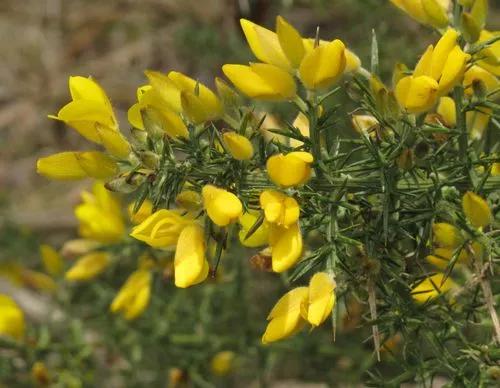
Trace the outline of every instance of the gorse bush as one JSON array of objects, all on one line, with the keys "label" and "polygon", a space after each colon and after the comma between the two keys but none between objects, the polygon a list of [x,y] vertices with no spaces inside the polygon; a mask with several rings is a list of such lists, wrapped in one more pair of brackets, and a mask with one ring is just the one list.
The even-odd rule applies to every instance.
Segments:
[{"label": "gorse bush", "polygon": [[[242,30],[257,62],[225,65],[221,68],[228,81],[216,77],[214,90],[180,72],[145,71],[148,83],[137,90],[137,103],[128,109],[129,135],[125,137],[106,93],[93,78],[69,77],[71,101],[51,118],[63,122],[90,141],[101,146],[103,151],[63,152],[38,159],[37,172],[52,179],[73,180],[91,177],[98,180],[76,208],[80,238],[66,242],[60,252],[43,245],[41,254],[49,275],[37,274],[35,284],[57,289],[64,315],[99,316],[107,347],[125,349],[134,341],[130,363],[148,363],[146,353],[158,349],[146,369],[170,367],[170,383],[209,386],[221,376],[233,371],[266,384],[278,354],[293,368],[285,353],[295,351],[286,343],[297,343],[302,378],[327,381],[334,386],[343,381],[390,387],[409,381],[430,387],[434,378],[443,377],[449,386],[490,386],[500,378],[499,356],[500,326],[496,310],[499,244],[500,162],[499,151],[500,109],[500,34],[486,30],[487,1],[393,0],[399,8],[440,35],[412,65],[395,64],[392,81],[379,78],[378,45],[391,45],[372,36],[371,60],[365,65],[343,41],[322,36],[306,37],[279,15],[274,32],[242,18]],[[50,348],[23,350],[24,322],[22,310],[8,296],[1,296],[0,331],[21,342],[12,346],[38,362]],[[347,377],[333,368],[341,356],[334,348],[364,347],[365,357],[346,352],[359,363],[356,377]],[[274,295],[273,282],[287,287],[267,315],[253,306],[270,307],[262,296]],[[286,105],[289,114],[281,121],[266,111],[276,104]],[[258,360],[246,374],[234,367],[236,358]],[[339,136],[341,121],[346,116],[352,123],[352,136]],[[50,379],[50,366],[38,363],[32,374]],[[346,94],[356,108],[352,110],[337,102]],[[61,256],[76,258],[66,271]],[[307,357],[318,361],[318,371],[307,365]],[[101,315],[106,308],[125,319]],[[70,377],[61,374],[51,379],[61,383]],[[342,342],[343,335],[350,337],[350,345]],[[96,363],[88,353],[81,358]],[[64,272],[64,281],[52,281]],[[158,385],[168,377],[154,378]]]}]

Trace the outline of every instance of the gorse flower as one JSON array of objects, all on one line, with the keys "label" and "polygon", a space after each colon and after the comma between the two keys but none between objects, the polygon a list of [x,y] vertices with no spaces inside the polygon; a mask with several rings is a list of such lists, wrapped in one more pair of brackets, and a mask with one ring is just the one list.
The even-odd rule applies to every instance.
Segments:
[{"label": "gorse flower", "polygon": [[268,224],[264,219],[261,224],[251,235],[247,237],[248,234],[259,218],[259,213],[256,211],[249,211],[242,214],[239,218],[239,223],[241,228],[239,232],[239,239],[242,245],[253,248],[262,246],[268,244],[269,238],[269,228]]},{"label": "gorse flower", "polygon": [[399,104],[410,113],[419,113],[427,111],[436,103],[438,97],[445,95],[454,87],[462,81],[470,55],[463,52],[463,51],[457,43],[458,32],[450,27],[438,42],[435,47],[430,45],[420,59],[412,75],[401,78],[396,84],[395,94]]},{"label": "gorse flower", "polygon": [[209,264],[205,257],[206,248],[203,229],[199,225],[193,224],[184,228],[181,233],[178,240],[175,253],[174,265],[175,271],[175,284],[177,287],[184,288],[197,284],[205,280],[209,271]]},{"label": "gorse flower", "polygon": [[222,137],[226,148],[234,159],[239,160],[248,160],[252,158],[254,151],[252,144],[249,139],[244,136],[238,134],[234,132],[225,132]]},{"label": "gorse flower", "polygon": [[274,272],[284,272],[293,266],[298,260],[301,257],[303,249],[303,240],[298,221],[296,223],[287,227],[282,227],[275,225],[270,225],[269,232],[269,244],[271,248],[272,256],[272,268]]},{"label": "gorse flower", "polygon": [[84,191],[82,194],[83,203],[79,205],[75,208],[75,215],[79,222],[79,233],[81,237],[92,240],[104,243],[114,243],[119,241],[125,236],[125,224],[120,201],[115,195],[107,190],[102,183],[95,183],[91,192]]},{"label": "gorse flower", "polygon": [[444,274],[438,273],[425,279],[412,288],[411,293],[414,300],[419,303],[425,303],[447,292],[457,285],[449,278],[445,279]]},{"label": "gorse flower", "polygon": [[151,271],[147,269],[139,269],[131,274],[114,299],[109,309],[114,313],[123,313],[124,318],[128,320],[134,319],[141,315],[147,307],[149,303],[151,291],[151,284],[152,278]]},{"label": "gorse flower", "polygon": [[11,337],[18,340],[22,338],[24,334],[25,330],[25,321],[23,312],[15,301],[9,296],[4,294],[0,294],[0,336],[4,336]]},{"label": "gorse flower", "polygon": [[136,239],[142,241],[151,246],[157,248],[167,248],[175,246],[181,233],[184,228],[192,223],[191,219],[182,216],[179,212],[174,210],[160,209],[149,216],[141,223],[133,228],[130,235]]},{"label": "gorse flower", "polygon": [[478,228],[485,227],[489,225],[492,219],[492,214],[487,202],[482,198],[476,194],[472,192],[468,191],[463,195],[462,203],[463,211],[466,217],[473,226]]},{"label": "gorse flower", "polygon": [[226,226],[235,221],[241,216],[243,209],[241,202],[236,195],[225,190],[216,187],[212,185],[205,185],[202,190],[203,203],[209,217],[217,226]]},{"label": "gorse flower", "polygon": [[227,351],[222,351],[215,354],[210,363],[210,368],[212,373],[218,376],[224,376],[229,374],[234,368],[235,361],[236,355],[234,352],[225,350]]},{"label": "gorse flower", "polygon": [[437,28],[442,28],[447,26],[449,22],[448,13],[451,2],[450,0],[389,0],[395,5],[417,21],[421,23],[430,25]]},{"label": "gorse flower", "polygon": [[79,258],[71,267],[65,274],[65,278],[70,281],[87,281],[92,279],[99,275],[106,270],[110,263],[110,257],[109,253],[105,252],[93,252],[85,255]]},{"label": "gorse flower", "polygon": [[272,190],[266,190],[261,193],[260,198],[260,203],[261,207],[264,211],[265,217],[268,222],[282,226],[287,227],[296,223],[299,219],[300,209],[296,200],[280,192]]},{"label": "gorse flower", "polygon": [[269,323],[261,340],[265,344],[286,338],[298,332],[308,321],[314,327],[318,326],[325,321],[330,314],[335,304],[335,293],[334,295],[335,283],[331,275],[320,271],[312,276],[308,287],[300,287],[293,289],[280,298],[268,316]]},{"label": "gorse flower", "polygon": [[307,152],[298,151],[296,152],[291,152],[285,155],[283,154],[277,154],[272,156],[268,159],[266,164],[268,175],[273,182],[279,186],[288,187],[300,185],[305,183],[311,178],[311,165],[313,162],[313,156]]}]

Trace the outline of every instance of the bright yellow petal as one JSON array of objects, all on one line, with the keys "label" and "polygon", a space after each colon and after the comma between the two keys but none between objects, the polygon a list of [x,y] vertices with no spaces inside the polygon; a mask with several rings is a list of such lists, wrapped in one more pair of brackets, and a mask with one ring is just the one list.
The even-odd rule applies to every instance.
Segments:
[{"label": "bright yellow petal", "polygon": [[303,244],[302,237],[298,223],[287,228],[277,227],[270,228],[272,235],[269,240],[273,241],[272,246],[272,267],[274,272],[283,272],[289,269],[298,261],[302,254]]},{"label": "bright yellow petal", "polygon": [[254,151],[252,143],[244,136],[238,134],[234,132],[227,132],[223,134],[223,139],[226,147],[230,153],[233,158],[237,160],[248,160],[252,158]]},{"label": "bright yellow petal", "polygon": [[309,283],[309,290],[307,312],[307,319],[310,324],[314,326],[318,326],[326,320],[330,315],[335,302],[335,295],[334,290],[336,285],[331,275],[324,272],[320,272],[315,274],[314,274]]},{"label": "bright yellow petal", "polygon": [[490,208],[486,200],[476,194],[472,192],[468,191],[464,195],[462,199],[462,207],[465,215],[469,221],[472,225],[478,228],[487,226],[491,223],[492,215]]},{"label": "bright yellow petal", "polygon": [[276,30],[280,45],[282,49],[288,60],[294,68],[298,68],[305,54],[305,51],[302,38],[298,31],[282,17],[278,16],[276,19]]},{"label": "bright yellow petal", "polygon": [[198,225],[194,224],[188,226],[183,229],[179,237],[176,249],[174,262],[175,274],[175,285],[180,288],[185,288],[193,285],[199,282],[200,276],[207,272],[205,254],[204,230]]}]

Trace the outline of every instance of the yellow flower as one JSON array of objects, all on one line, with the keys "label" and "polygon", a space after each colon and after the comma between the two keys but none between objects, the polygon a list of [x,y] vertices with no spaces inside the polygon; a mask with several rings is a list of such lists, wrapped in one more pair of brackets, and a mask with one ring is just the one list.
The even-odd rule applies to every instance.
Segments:
[{"label": "yellow flower", "polygon": [[265,217],[268,222],[282,226],[287,227],[291,225],[296,224],[299,218],[300,210],[298,203],[294,198],[274,190],[264,190],[260,196],[260,203],[261,207],[264,211]]},{"label": "yellow flower", "polygon": [[[478,53],[478,57],[481,58],[480,64],[484,63],[492,66],[496,66],[500,65],[500,39],[495,42],[490,44]],[[482,30],[479,37],[479,43],[484,43],[493,39],[494,39],[500,35],[500,31],[492,32],[486,30]]]},{"label": "yellow flower", "polygon": [[83,203],[79,205],[75,208],[75,215],[79,222],[79,233],[81,237],[105,243],[115,243],[121,240],[125,233],[125,224],[123,218],[120,200],[112,193],[106,189],[102,183],[95,183],[91,192],[84,191],[82,194]]},{"label": "yellow flower", "polygon": [[5,278],[14,285],[24,286],[38,290],[51,292],[56,289],[56,283],[51,277],[46,274],[26,268],[18,263],[8,262],[0,264],[0,276]]},{"label": "yellow flower", "polygon": [[151,290],[151,282],[152,278],[150,270],[144,269],[139,269],[132,273],[113,300],[113,301],[109,309],[114,313],[122,312],[125,319],[130,320],[134,319],[141,315],[147,307],[149,303]]},{"label": "yellow flower", "polygon": [[153,207],[153,203],[149,200],[145,200],[141,205],[137,211],[135,213],[134,210],[135,205],[134,203],[130,203],[127,210],[128,210],[128,214],[130,219],[132,223],[136,225],[141,223],[152,214]]},{"label": "yellow flower", "polygon": [[478,84],[484,89],[486,93],[494,93],[493,96],[498,98],[500,86],[500,82],[497,77],[488,71],[480,67],[481,66],[474,65],[467,70],[464,75],[463,85],[465,88],[465,93],[468,95],[472,95],[474,91],[474,86]]},{"label": "yellow flower", "polygon": [[280,298],[269,314],[267,318],[269,322],[262,337],[262,343],[265,344],[286,338],[296,333],[304,326],[305,322],[302,316],[303,306],[307,301],[309,290],[307,287],[300,287],[293,289]]},{"label": "yellow flower", "polygon": [[134,227],[130,235],[136,239],[142,241],[155,248],[166,248],[174,246],[177,242],[180,235],[183,229],[193,221],[181,216],[177,211],[164,209],[160,209],[148,217],[140,224]]},{"label": "yellow flower", "polygon": [[203,203],[209,217],[217,226],[226,226],[235,221],[242,215],[243,209],[242,204],[236,195],[223,189],[218,188],[212,185],[205,185],[202,190]]},{"label": "yellow flower", "polygon": [[294,265],[302,255],[303,245],[303,241],[299,225],[298,222],[286,228],[270,224],[270,236],[269,240],[272,252],[272,267],[273,271],[278,273],[286,271]]},{"label": "yellow flower", "polygon": [[[299,112],[295,119],[293,123],[293,126],[298,129],[302,136],[306,137],[307,139],[310,135],[310,125],[308,117],[301,112]],[[303,145],[303,142],[299,140],[291,138],[289,138],[290,146],[295,148],[299,147]]]},{"label": "yellow flower", "polygon": [[438,84],[438,95],[441,96],[445,95],[462,81],[468,62],[470,59],[470,55],[465,53],[456,42],[458,37],[458,32],[450,27],[434,47],[430,45],[417,64],[414,72],[413,77],[417,77],[426,76],[434,79]]},{"label": "yellow flower", "polygon": [[[453,257],[455,253],[455,248],[435,248],[432,254],[427,256],[426,260],[440,269],[443,270],[446,268]],[[469,260],[469,256],[465,249],[461,249],[458,255],[457,263],[465,263]]]},{"label": "yellow flower", "polygon": [[492,164],[491,172],[491,176],[500,176],[500,163],[498,162]]},{"label": "yellow flower", "polygon": [[395,91],[395,96],[400,106],[405,109],[410,113],[421,113],[430,110],[437,100],[438,84],[433,78],[426,76],[405,76],[397,83]]},{"label": "yellow flower", "polygon": [[112,154],[118,157],[127,157],[130,151],[130,147],[128,143],[119,132],[117,121],[110,102],[106,94],[99,84],[92,79],[79,76],[73,76],[69,78],[69,85],[72,101],[63,107],[56,116],[49,115],[50,118],[62,121],[79,132],[82,136],[91,141],[102,145]]},{"label": "yellow flower", "polygon": [[37,164],[37,172],[40,174],[52,179],[63,180],[76,180],[89,177],[99,179],[104,179],[112,177],[118,173],[118,166],[111,158],[101,152],[93,151],[87,152],[62,152],[38,159]]},{"label": "yellow flower", "polygon": [[471,138],[480,140],[483,136],[484,132],[488,126],[491,117],[493,112],[491,108],[483,107],[477,107],[472,111],[468,111],[466,114],[466,125]]},{"label": "yellow flower", "polygon": [[378,120],[374,117],[370,115],[353,115],[351,121],[354,129],[360,134],[366,134],[372,138],[376,138],[376,129],[379,125]]},{"label": "yellow flower", "polygon": [[4,294],[0,294],[0,336],[11,337],[15,339],[21,339],[24,335],[25,327],[25,323],[24,314],[15,301],[9,296]]},{"label": "yellow flower", "polygon": [[194,211],[199,210],[202,206],[202,199],[199,193],[195,191],[191,190],[182,190],[176,197],[176,204],[180,207],[189,211]]},{"label": "yellow flower", "polygon": [[78,259],[74,265],[65,273],[65,278],[70,281],[83,281],[90,280],[101,274],[108,266],[110,262],[110,258],[108,253],[104,252],[93,252],[85,255]]},{"label": "yellow flower", "polygon": [[288,187],[300,185],[308,181],[311,175],[311,165],[313,161],[313,156],[307,152],[300,152],[291,152],[286,155],[278,154],[271,156],[267,161],[266,165],[268,174],[271,180],[276,184],[284,187]]},{"label": "yellow flower", "polygon": [[464,213],[466,217],[472,225],[478,228],[484,227],[490,224],[492,218],[492,214],[488,204],[485,199],[472,192],[468,191],[464,195],[462,199],[462,206]]},{"label": "yellow flower", "polygon": [[[151,71],[149,70],[144,72],[148,80],[150,85],[155,91],[159,96],[161,102],[159,107],[164,107],[177,113],[182,113],[182,108],[180,94],[181,92],[177,85],[167,75],[156,71]],[[155,97],[156,100],[159,97]],[[140,90],[138,90],[139,95]],[[138,95],[138,100],[140,99]]]},{"label": "yellow flower", "polygon": [[206,249],[203,228],[195,224],[191,224],[183,229],[179,237],[176,249],[174,262],[175,274],[175,285],[180,288],[185,288],[199,283],[205,280],[208,274],[209,266],[205,256]]},{"label": "yellow flower", "polygon": [[417,21],[424,24],[428,24],[436,28],[443,28],[447,26],[449,22],[448,16],[448,12],[450,5],[450,0],[391,0],[392,3]]},{"label": "yellow flower", "polygon": [[336,287],[335,281],[334,281],[332,276],[324,272],[319,272],[314,274],[310,281],[308,291],[309,291],[307,304],[305,308],[307,312],[307,321],[314,327],[318,326],[325,321],[330,314],[335,304],[335,295],[334,291]]},{"label": "yellow flower", "polygon": [[168,75],[169,78],[181,92],[181,105],[184,113],[189,119],[193,123],[197,124],[212,120],[216,120],[222,116],[223,112],[223,106],[217,95],[204,85],[193,79],[179,72],[171,71]]},{"label": "yellow flower", "polygon": [[244,246],[253,248],[265,245],[268,243],[269,233],[269,228],[267,222],[264,220],[261,225],[257,228],[251,236],[247,238],[245,238],[249,231],[255,223],[259,217],[259,213],[256,211],[250,211],[242,214],[239,218],[239,222],[241,226],[239,233],[239,237],[240,243]]},{"label": "yellow flower", "polygon": [[49,274],[53,276],[58,276],[63,273],[64,264],[61,257],[57,251],[51,246],[46,244],[41,244],[39,250],[40,248],[40,253],[45,270]]},{"label": "yellow flower", "polygon": [[[138,102],[131,107],[128,111],[128,119],[132,126],[139,129],[144,130],[145,128],[141,111],[146,111],[158,124],[162,130],[172,138],[188,138],[189,134],[188,130],[182,119],[179,115],[177,111],[173,110],[165,100],[157,89],[150,85],[139,87],[137,93]],[[168,82],[172,82],[164,75]],[[178,93],[177,89],[172,93]],[[172,84],[171,87],[176,88]],[[151,74],[157,74],[153,72]]]},{"label": "yellow flower", "polygon": [[411,294],[414,300],[418,303],[424,303],[435,298],[444,293],[455,287],[455,283],[448,277],[443,283],[444,278],[444,274],[440,273],[431,276],[422,281],[412,288]]},{"label": "yellow flower", "polygon": [[249,139],[244,136],[240,135],[235,132],[227,132],[223,134],[223,138],[224,144],[231,155],[234,159],[239,160],[249,160],[252,158],[254,151],[253,146]]},{"label": "yellow flower", "polygon": [[446,96],[439,99],[439,103],[437,108],[437,112],[441,117],[445,125],[452,128],[456,126],[456,106],[455,101],[450,97]]},{"label": "yellow flower", "polygon": [[235,357],[235,353],[231,351],[221,351],[214,355],[211,361],[210,366],[211,370],[213,374],[219,376],[223,376],[227,375],[232,371],[234,367]]},{"label": "yellow flower", "polygon": [[316,47],[305,56],[300,65],[299,71],[301,80],[307,88],[311,90],[328,88],[336,82],[343,74],[346,67],[346,61],[345,46],[342,41],[337,39],[330,42]]},{"label": "yellow flower", "polygon": [[456,248],[463,243],[463,238],[461,234],[459,229],[452,225],[447,223],[434,223],[432,227],[434,236],[434,242],[437,246],[445,248]]},{"label": "yellow flower", "polygon": [[222,69],[227,78],[233,83],[236,88],[249,97],[257,99],[277,101],[293,99],[296,95],[296,85],[292,76],[286,71],[276,66],[270,64],[256,63],[252,63],[248,66],[235,64],[225,64]]}]

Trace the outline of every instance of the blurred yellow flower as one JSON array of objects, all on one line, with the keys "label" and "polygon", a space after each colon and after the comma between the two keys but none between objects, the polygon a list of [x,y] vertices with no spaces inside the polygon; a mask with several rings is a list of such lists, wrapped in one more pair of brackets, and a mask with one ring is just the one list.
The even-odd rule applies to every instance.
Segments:
[{"label": "blurred yellow flower", "polygon": [[492,218],[492,214],[489,206],[485,199],[470,191],[469,191],[464,194],[462,201],[462,206],[464,213],[466,217],[472,225],[478,228],[484,227],[490,224]]},{"label": "blurred yellow flower", "polygon": [[267,318],[269,322],[262,337],[262,343],[265,344],[286,338],[298,332],[304,325],[306,321],[304,319],[302,315],[303,307],[307,300],[309,292],[308,287],[299,287],[294,289],[293,289],[280,298],[269,314]]},{"label": "blurred yellow flower", "polygon": [[106,189],[102,183],[98,182],[93,185],[92,192],[83,191],[82,194],[83,203],[75,207],[75,215],[79,222],[79,233],[81,237],[105,243],[115,243],[121,240],[125,234],[125,223],[123,217],[120,201],[117,196]]},{"label": "blurred yellow flower", "polygon": [[391,0],[392,3],[417,21],[424,24],[428,24],[436,28],[443,28],[447,26],[449,22],[448,13],[450,6],[450,0]]},{"label": "blurred yellow flower", "polygon": [[210,368],[212,373],[217,376],[223,376],[227,375],[233,371],[234,367],[235,360],[236,354],[231,351],[222,351],[215,354],[212,359],[210,363]]},{"label": "blurred yellow flower", "polygon": [[148,217],[141,223],[133,228],[130,234],[133,238],[142,241],[151,246],[157,248],[165,248],[172,247],[177,244],[178,239],[183,229],[187,226],[192,223],[192,220],[186,217],[181,216],[178,212],[174,210],[160,209]]},{"label": "blurred yellow flower", "polygon": [[202,205],[202,199],[201,195],[197,192],[189,189],[185,189],[179,193],[176,197],[176,204],[180,207],[186,210],[191,211],[195,211],[201,209]]},{"label": "blurred yellow flower", "polygon": [[0,294],[0,336],[4,336],[9,337],[20,340],[24,336],[25,328],[25,324],[24,313],[13,299],[9,296],[4,294]]},{"label": "blurred yellow flower", "polygon": [[174,265],[175,275],[175,285],[180,288],[185,288],[199,283],[205,280],[209,271],[209,266],[205,256],[206,247],[203,228],[196,224],[191,224],[183,229],[179,237],[175,253]]},{"label": "blurred yellow flower", "polygon": [[108,266],[110,262],[110,257],[108,253],[104,252],[93,252],[85,255],[78,259],[74,265],[65,273],[65,278],[70,281],[85,281],[90,280],[101,274]]},{"label": "blurred yellow flower", "polygon": [[460,246],[463,242],[463,237],[461,234],[460,230],[453,225],[446,223],[434,223],[432,227],[433,231],[434,242],[437,246],[447,248],[456,248]]},{"label": "blurred yellow flower", "polygon": [[153,205],[151,201],[145,199],[139,208],[135,213],[134,211],[135,203],[130,203],[127,209],[129,217],[132,223],[136,225],[141,223],[148,217],[152,214]]},{"label": "blurred yellow flower", "polygon": [[465,89],[465,93],[468,95],[472,95],[476,86],[482,89],[488,94],[492,93],[492,96],[488,96],[491,98],[496,98],[500,96],[500,82],[497,77],[488,71],[480,67],[481,66],[474,65],[467,70],[464,75],[463,85]]},{"label": "blurred yellow flower", "polygon": [[[435,248],[431,255],[426,256],[426,260],[440,269],[443,270],[447,267],[449,263],[453,258],[457,248]],[[457,263],[462,264],[467,263],[469,259],[469,255],[465,249],[461,249],[458,254]]]},{"label": "blurred yellow flower", "polygon": [[297,186],[303,184],[309,180],[311,176],[311,165],[313,162],[313,156],[307,152],[295,151],[297,152],[291,152],[286,155],[282,154],[277,154],[270,157],[267,161],[266,165],[268,174],[271,180],[276,184],[285,187]]},{"label": "blurred yellow flower", "polygon": [[444,282],[444,274],[438,273],[425,279],[412,288],[411,294],[414,300],[418,303],[424,303],[435,298],[444,293],[455,287],[457,285],[448,277]]},{"label": "blurred yellow flower", "polygon": [[63,180],[76,180],[89,177],[99,179],[104,179],[109,178],[118,173],[118,167],[115,161],[103,153],[95,151],[90,151],[86,152],[62,152],[44,157],[37,160],[37,172],[40,174],[52,179]]},{"label": "blurred yellow flower", "polygon": [[151,290],[151,282],[152,278],[151,273],[148,269],[139,269],[132,273],[113,300],[110,309],[113,313],[121,312],[126,320],[130,320],[134,319],[141,315],[147,307],[149,303]]},{"label": "blurred yellow flower", "polygon": [[243,209],[242,204],[238,197],[232,193],[223,189],[218,188],[212,185],[205,185],[202,190],[203,203],[209,217],[217,226],[226,226],[235,221],[242,215]]},{"label": "blurred yellow flower", "polygon": [[295,199],[275,190],[265,190],[260,195],[260,205],[264,212],[266,220],[270,223],[273,223],[282,226],[287,227],[294,224],[298,221],[300,213],[299,205]]},{"label": "blurred yellow flower", "polygon": [[405,109],[410,113],[421,113],[431,109],[437,100],[438,84],[433,78],[426,76],[405,76],[397,83],[395,91],[395,96],[400,106]]},{"label": "blurred yellow flower", "polygon": [[57,276],[61,275],[64,269],[64,263],[59,253],[51,246],[47,244],[42,244],[39,248],[42,261],[45,270],[48,274],[53,276]]}]

